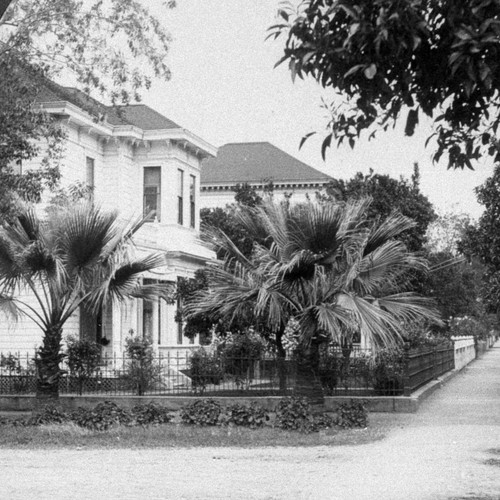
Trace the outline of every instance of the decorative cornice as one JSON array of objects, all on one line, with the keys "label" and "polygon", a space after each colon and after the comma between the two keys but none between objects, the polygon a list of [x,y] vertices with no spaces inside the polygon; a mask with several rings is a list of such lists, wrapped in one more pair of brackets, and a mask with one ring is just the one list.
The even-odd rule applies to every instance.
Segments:
[{"label": "decorative cornice", "polygon": [[126,141],[136,141],[143,144],[147,147],[153,142],[161,142],[170,141],[171,144],[177,144],[200,159],[217,156],[217,148],[189,131],[182,128],[158,130],[143,130],[132,125],[119,125],[115,126],[103,121],[99,121],[94,119],[86,112],[77,106],[66,101],[55,101],[51,102],[40,103],[40,107],[49,113],[64,121],[68,125],[74,125],[79,128],[91,131],[99,137],[108,138],[122,139]]},{"label": "decorative cornice", "polygon": [[[301,189],[322,188],[331,181],[325,179],[324,181],[320,181],[316,180],[312,181],[303,180],[296,182],[277,182],[272,184],[274,189]],[[201,184],[200,190],[203,192],[221,192],[233,190],[235,189],[237,184],[232,183],[230,184],[216,184],[208,185]],[[247,183],[252,187],[262,190],[267,187],[268,183]]]}]

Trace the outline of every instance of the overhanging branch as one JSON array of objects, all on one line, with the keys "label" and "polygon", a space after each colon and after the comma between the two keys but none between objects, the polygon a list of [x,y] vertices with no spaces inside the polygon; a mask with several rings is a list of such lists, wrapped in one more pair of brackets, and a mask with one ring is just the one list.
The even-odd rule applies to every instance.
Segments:
[{"label": "overhanging branch", "polygon": [[12,2],[14,0],[0,0],[0,23],[1,21],[3,16],[8,7]]}]

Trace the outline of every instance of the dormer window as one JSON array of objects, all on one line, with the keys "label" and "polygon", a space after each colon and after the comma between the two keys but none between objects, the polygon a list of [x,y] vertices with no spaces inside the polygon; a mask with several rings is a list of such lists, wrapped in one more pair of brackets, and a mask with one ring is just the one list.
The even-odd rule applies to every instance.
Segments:
[{"label": "dormer window", "polygon": [[143,208],[143,213],[146,218],[147,216],[147,221],[160,221],[161,211],[161,167],[145,167],[144,172]]}]

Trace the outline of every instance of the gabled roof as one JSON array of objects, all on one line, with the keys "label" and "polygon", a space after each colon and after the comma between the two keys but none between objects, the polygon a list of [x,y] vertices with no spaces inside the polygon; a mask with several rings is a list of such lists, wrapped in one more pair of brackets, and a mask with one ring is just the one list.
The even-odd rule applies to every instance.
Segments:
[{"label": "gabled roof", "polygon": [[220,147],[217,157],[204,160],[201,172],[201,185],[209,186],[224,185],[242,183],[265,183],[271,181],[275,183],[292,183],[311,182],[328,183],[332,178],[299,160],[268,142],[250,142],[248,143],[231,143]]}]

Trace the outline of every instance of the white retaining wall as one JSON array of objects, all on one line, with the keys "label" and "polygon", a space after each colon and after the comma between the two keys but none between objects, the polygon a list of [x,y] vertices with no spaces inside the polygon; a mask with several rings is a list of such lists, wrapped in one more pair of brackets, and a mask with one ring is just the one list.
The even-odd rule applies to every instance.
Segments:
[{"label": "white retaining wall", "polygon": [[459,370],[461,369],[475,359],[476,355],[475,347],[474,338],[473,336],[461,336],[459,337],[451,337],[451,339],[454,343],[455,353],[455,370]]}]

